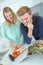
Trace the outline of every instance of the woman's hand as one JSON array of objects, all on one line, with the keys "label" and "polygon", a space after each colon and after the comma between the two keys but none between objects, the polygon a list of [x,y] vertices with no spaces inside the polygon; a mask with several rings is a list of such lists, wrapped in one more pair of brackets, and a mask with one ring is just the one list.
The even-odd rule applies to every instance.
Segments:
[{"label": "woman's hand", "polygon": [[23,46],[22,44],[18,44],[17,47],[16,45],[14,49],[17,50]]},{"label": "woman's hand", "polygon": [[13,42],[11,40],[9,43],[11,48],[14,48],[15,47]]}]

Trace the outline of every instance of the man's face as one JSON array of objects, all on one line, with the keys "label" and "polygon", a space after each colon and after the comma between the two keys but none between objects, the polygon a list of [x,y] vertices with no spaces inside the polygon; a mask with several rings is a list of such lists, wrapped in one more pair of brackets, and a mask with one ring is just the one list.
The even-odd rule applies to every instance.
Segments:
[{"label": "man's face", "polygon": [[14,21],[14,17],[12,13],[11,12],[7,12],[3,14],[5,15],[5,17],[8,22],[13,23]]},{"label": "man's face", "polygon": [[32,14],[28,15],[30,14],[26,13],[24,15],[20,16],[21,19],[23,24],[25,25],[23,26],[27,26],[27,24],[31,22],[32,16]]}]

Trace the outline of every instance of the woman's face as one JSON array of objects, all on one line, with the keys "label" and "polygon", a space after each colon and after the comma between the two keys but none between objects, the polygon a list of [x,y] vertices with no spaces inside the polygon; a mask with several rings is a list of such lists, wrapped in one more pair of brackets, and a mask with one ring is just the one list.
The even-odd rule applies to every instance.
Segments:
[{"label": "woman's face", "polygon": [[14,23],[14,18],[13,14],[9,11],[9,12],[4,13],[4,15],[7,21],[11,23]]}]

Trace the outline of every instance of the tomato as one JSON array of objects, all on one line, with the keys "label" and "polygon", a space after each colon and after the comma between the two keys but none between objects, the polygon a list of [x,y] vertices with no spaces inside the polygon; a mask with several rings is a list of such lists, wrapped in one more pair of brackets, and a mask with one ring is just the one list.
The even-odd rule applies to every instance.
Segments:
[{"label": "tomato", "polygon": [[11,55],[15,58],[16,58],[20,55],[20,51],[18,51],[14,53]]},{"label": "tomato", "polygon": [[15,53],[12,55],[15,59],[17,56],[17,54]]},{"label": "tomato", "polygon": [[19,51],[15,54],[17,54],[18,57],[20,55],[20,51]]}]

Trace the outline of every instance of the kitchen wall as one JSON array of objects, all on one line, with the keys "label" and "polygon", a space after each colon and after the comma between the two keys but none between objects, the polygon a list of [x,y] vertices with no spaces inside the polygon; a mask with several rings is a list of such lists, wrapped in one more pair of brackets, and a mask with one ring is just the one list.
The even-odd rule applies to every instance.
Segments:
[{"label": "kitchen wall", "polygon": [[4,21],[3,12],[3,8],[7,6],[11,7],[16,14],[17,11],[20,7],[25,5],[26,6],[30,7],[32,11],[32,13],[37,13],[41,16],[43,16],[43,12],[42,14],[43,10],[43,6],[42,8],[43,4],[43,2],[42,4],[43,0],[8,0],[10,1],[6,0],[1,3],[0,4],[0,26]]},{"label": "kitchen wall", "polygon": [[36,6],[31,7],[31,9],[32,13],[43,17],[43,3],[39,3],[41,4],[37,4]]}]

